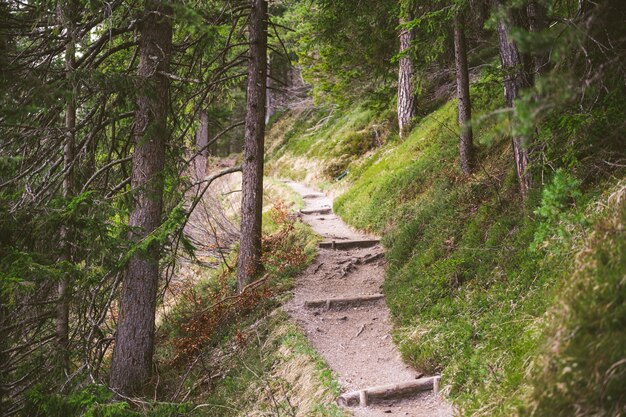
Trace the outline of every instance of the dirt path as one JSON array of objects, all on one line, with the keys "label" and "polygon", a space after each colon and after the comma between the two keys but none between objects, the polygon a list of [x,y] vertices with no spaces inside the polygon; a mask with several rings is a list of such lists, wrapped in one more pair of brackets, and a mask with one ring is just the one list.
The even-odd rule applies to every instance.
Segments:
[{"label": "dirt path", "polygon": [[[411,381],[422,376],[419,372],[403,363],[390,335],[389,311],[383,299],[365,302],[355,306],[336,308],[326,305],[321,308],[306,308],[305,301],[350,298],[380,294],[384,276],[383,250],[380,244],[365,248],[341,249],[319,249],[319,254],[310,267],[298,278],[294,298],[285,306],[285,310],[301,324],[311,342],[337,374],[344,392],[364,389],[369,387]],[[305,210],[321,210],[326,213],[303,214],[303,220],[327,241],[343,242],[358,240],[371,240],[376,238],[352,230],[331,212],[332,202],[330,198],[299,183],[286,182],[290,187],[303,196],[306,204]],[[355,416],[372,417],[385,416],[444,417],[452,416],[452,409],[430,390],[407,398],[387,400],[364,407],[350,407]]]}]

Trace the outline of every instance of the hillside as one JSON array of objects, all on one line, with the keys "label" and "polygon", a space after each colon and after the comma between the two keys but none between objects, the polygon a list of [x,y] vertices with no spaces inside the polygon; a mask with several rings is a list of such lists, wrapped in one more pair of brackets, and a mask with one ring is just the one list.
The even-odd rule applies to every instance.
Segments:
[{"label": "hillside", "polygon": [[[368,109],[366,103],[344,110],[286,113],[275,121],[270,131],[268,171],[274,176],[302,180],[338,195],[334,209],[351,226],[382,235],[388,264],[384,292],[394,318],[394,339],[408,363],[429,372],[442,372],[445,391],[466,415],[567,415],[578,406],[592,414],[602,399],[617,393],[624,380],[617,368],[624,351],[618,339],[623,338],[623,310],[603,318],[605,310],[624,301],[624,282],[619,278],[624,266],[623,223],[626,207],[623,173],[590,179],[584,165],[573,171],[547,169],[542,175],[544,185],[524,204],[517,195],[515,177],[505,163],[511,151],[503,119],[492,113],[500,104],[495,89],[473,90],[479,122],[477,128],[479,169],[468,179],[459,173],[454,100],[421,118],[405,141],[389,132],[389,113]],[[598,342],[590,351],[585,347],[591,334],[585,332],[594,332]],[[607,288],[595,294],[582,290],[593,287]],[[547,379],[558,388],[546,391]]]}]

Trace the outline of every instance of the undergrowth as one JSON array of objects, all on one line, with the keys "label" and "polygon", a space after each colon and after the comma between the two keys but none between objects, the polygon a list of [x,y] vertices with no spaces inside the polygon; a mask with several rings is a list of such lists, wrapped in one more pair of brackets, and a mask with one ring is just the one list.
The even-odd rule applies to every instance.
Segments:
[{"label": "undergrowth", "polygon": [[576,268],[571,280],[566,284],[560,302],[549,313],[549,325],[545,331],[546,341],[540,354],[534,361],[532,378],[534,387],[524,411],[526,415],[546,417],[622,415],[626,409],[626,392],[624,383],[626,379],[626,276],[623,269],[626,263],[626,187],[623,181],[594,209],[603,215],[585,239],[575,258]]},{"label": "undergrowth", "polygon": [[[295,275],[308,265],[314,256],[318,237],[309,227],[295,218],[286,204],[280,201],[263,213],[263,274],[238,295],[236,288],[236,273],[225,265],[219,270],[208,271],[205,277],[181,289],[174,306],[163,319],[157,334],[156,375],[153,381],[154,398],[150,400],[134,398],[117,399],[105,386],[89,385],[79,391],[62,395],[51,395],[37,389],[30,391],[26,414],[35,417],[85,416],[90,417],[180,417],[267,415],[303,416],[308,415],[338,417],[345,415],[333,402],[339,394],[339,387],[327,365],[309,344],[304,334],[278,306],[290,295]],[[273,190],[277,195],[287,192]]]}]

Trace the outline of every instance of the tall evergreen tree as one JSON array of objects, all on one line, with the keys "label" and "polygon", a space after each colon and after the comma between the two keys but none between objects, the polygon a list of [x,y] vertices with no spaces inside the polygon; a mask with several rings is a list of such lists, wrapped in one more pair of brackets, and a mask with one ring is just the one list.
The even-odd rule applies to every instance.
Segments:
[{"label": "tall evergreen tree", "polygon": [[[65,28],[67,39],[65,50],[65,74],[67,81],[67,93],[65,115],[63,158],[64,163],[63,168],[62,194],[66,200],[73,195],[73,168],[76,120],[76,99],[77,93],[75,85],[74,74],[76,63],[76,49],[77,39],[76,18],[78,6],[77,2],[73,0],[68,0],[59,7],[59,23]],[[65,273],[58,283],[58,297],[56,330],[59,352],[59,363],[64,372],[68,373],[70,365],[69,354],[69,342],[70,280],[69,273]],[[62,225],[61,232],[61,261],[71,261],[70,232],[68,225]]]},{"label": "tall evergreen tree", "polygon": [[[497,30],[501,63],[504,71],[504,94],[506,106],[513,110],[515,106],[515,101],[520,95],[521,90],[531,85],[528,73],[524,65],[523,58],[516,42],[511,36],[511,29],[516,24],[520,24],[519,19],[514,19],[519,11],[514,11],[507,8],[502,0],[493,0],[493,5],[498,16],[497,25]],[[522,198],[526,198],[531,186],[529,145],[523,136],[514,133],[512,137],[513,156]]]},{"label": "tall evergreen tree", "polygon": [[469,175],[472,170],[473,146],[473,135],[472,128],[470,124],[471,118],[471,104],[469,86],[469,77],[465,31],[461,12],[457,12],[453,18],[456,77],[458,106],[458,119],[460,131],[460,155],[461,169],[465,175]]},{"label": "tall evergreen tree", "polygon": [[[131,186],[134,194],[135,203],[129,219],[131,241],[138,244],[143,240],[148,239],[161,223],[163,200],[163,171],[165,163],[165,151],[168,138],[169,80],[163,73],[168,71],[172,47],[172,27],[171,10],[165,1],[149,0],[140,26],[137,109],[135,118],[134,145]],[[110,386],[122,394],[134,394],[140,392],[151,374],[154,345],[156,298],[159,279],[160,244],[153,240],[132,255],[128,263],[122,289],[118,326],[110,378]]]},{"label": "tall evergreen tree", "polygon": [[403,27],[406,23],[414,18],[413,9],[410,1],[408,5],[402,4],[400,13],[399,52],[400,56],[398,74],[397,112],[398,116],[399,130],[400,137],[405,137],[411,127],[412,121],[416,115],[416,107],[415,94],[413,86],[414,67],[409,52],[414,36],[413,30]]},{"label": "tall evergreen tree", "polygon": [[250,46],[247,89],[247,101],[245,125],[244,159],[242,169],[243,175],[241,217],[241,229],[237,281],[240,292],[246,284],[250,282],[259,269],[262,249],[261,242],[264,147],[266,103],[268,6],[267,0],[253,0],[251,13],[249,21],[249,42]]}]

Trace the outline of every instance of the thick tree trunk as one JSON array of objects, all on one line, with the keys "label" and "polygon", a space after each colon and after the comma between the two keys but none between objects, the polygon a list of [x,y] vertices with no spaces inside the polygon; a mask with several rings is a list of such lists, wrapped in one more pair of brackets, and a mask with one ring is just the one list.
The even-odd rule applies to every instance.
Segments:
[{"label": "thick tree trunk", "polygon": [[[514,41],[510,37],[509,19],[505,17],[499,17],[497,25],[497,30],[499,42],[499,47],[502,66],[505,72],[504,79],[504,94],[506,105],[513,109],[515,100],[519,97],[520,90],[530,86],[528,75],[525,71],[521,55]],[[531,176],[529,170],[530,159],[528,149],[525,143],[524,138],[518,135],[512,136],[512,143],[514,155],[514,160],[522,198],[525,199],[531,186]],[[496,7],[502,8],[500,0],[494,0]]]},{"label": "thick tree trunk", "polygon": [[[77,92],[73,78],[75,66],[76,28],[75,17],[76,5],[70,0],[61,6],[61,20],[67,32],[68,40],[65,52],[65,70],[70,92],[66,103],[63,156],[64,162],[64,174],[62,186],[63,197],[67,199],[73,195],[73,173],[72,164],[74,157],[74,150],[76,119],[76,103],[75,98]],[[58,283],[57,293],[58,301],[56,312],[56,330],[59,366],[68,375],[70,368],[69,343],[69,316],[70,294],[70,277],[66,273]],[[70,230],[68,225],[62,225],[60,232],[60,246],[61,252],[60,261],[71,261],[71,251],[69,239]]]},{"label": "thick tree trunk", "polygon": [[[416,104],[413,86],[413,76],[414,70],[412,61],[409,55],[405,54],[400,58],[399,67],[397,105],[398,120],[400,137],[405,137],[410,130],[412,121],[416,114]],[[402,29],[399,36],[400,40],[400,52],[401,54],[408,50],[413,39],[414,35],[412,31]],[[406,23],[406,19],[400,18],[400,25]]]},{"label": "thick tree trunk", "polygon": [[470,174],[472,170],[473,148],[473,134],[471,125],[469,124],[471,119],[471,106],[469,86],[469,77],[465,34],[461,20],[461,16],[454,16],[454,41],[458,105],[458,120],[460,131],[460,159],[462,172],[466,175]]},{"label": "thick tree trunk", "polygon": [[264,141],[265,128],[267,63],[267,41],[268,7],[266,0],[253,0],[249,24],[250,51],[247,88],[247,102],[245,126],[241,219],[241,232],[237,279],[239,291],[251,281],[259,269],[261,254],[261,227],[263,183]]},{"label": "thick tree trunk", "polygon": [[[161,224],[163,189],[163,174],[166,142],[169,136],[167,123],[169,96],[169,80],[158,72],[168,70],[172,44],[172,26],[169,7],[164,2],[150,1],[147,6],[146,13],[140,27],[140,58],[138,72],[139,84],[134,136],[135,145],[132,162],[132,176],[131,185],[134,192],[135,205],[129,219],[129,225],[132,229],[130,238],[134,243],[142,240]],[[120,311],[110,381],[111,388],[125,395],[139,393],[151,375],[154,344],[154,329],[156,300],[159,277],[160,246],[154,242],[145,250],[134,254],[129,261],[121,292]]]}]

